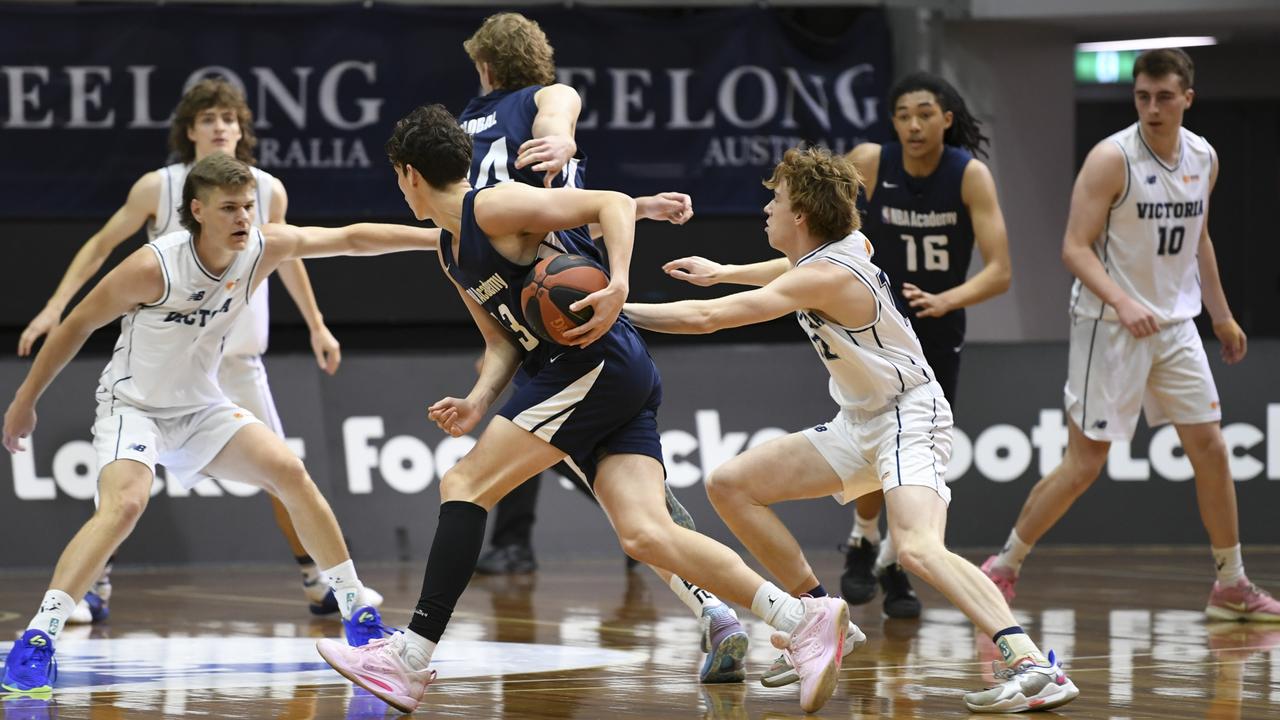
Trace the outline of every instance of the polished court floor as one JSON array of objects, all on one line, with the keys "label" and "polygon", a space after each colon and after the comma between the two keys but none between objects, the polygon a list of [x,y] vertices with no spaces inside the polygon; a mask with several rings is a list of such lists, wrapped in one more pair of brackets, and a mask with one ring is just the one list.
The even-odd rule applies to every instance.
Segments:
[{"label": "polished court floor", "polygon": [[[696,621],[656,578],[644,570],[626,573],[621,557],[574,562],[547,561],[533,577],[477,578],[464,596],[436,660],[440,676],[416,716],[435,718],[801,718],[795,687],[769,690],[759,685],[759,675],[774,656],[764,625],[753,620],[748,681],[736,686],[699,686],[695,676],[700,657]],[[0,700],[4,719],[198,717],[218,718],[379,718],[394,711],[332,673],[314,652],[313,638],[340,634],[337,621],[309,617],[289,567],[117,570],[109,623],[66,631],[59,643],[60,679],[52,699],[8,696]],[[1038,549],[1022,578],[1014,611],[1040,645],[1056,650],[1083,694],[1056,715],[1071,718],[1249,719],[1280,718],[1280,626],[1206,622],[1202,613],[1213,566],[1204,549]],[[853,719],[958,717],[967,715],[960,694],[988,683],[995,649],[933,591],[918,587],[927,610],[918,622],[882,619],[878,599],[851,614],[871,638],[867,646],[846,660],[838,689],[820,717]],[[24,625],[48,582],[43,573],[6,573],[0,581],[0,652]],[[366,566],[361,577],[386,595],[385,621],[404,623],[417,596],[422,566]],[[1280,592],[1280,548],[1250,548],[1245,559],[1254,582]],[[842,557],[833,550],[810,554],[828,588],[837,586]]]}]

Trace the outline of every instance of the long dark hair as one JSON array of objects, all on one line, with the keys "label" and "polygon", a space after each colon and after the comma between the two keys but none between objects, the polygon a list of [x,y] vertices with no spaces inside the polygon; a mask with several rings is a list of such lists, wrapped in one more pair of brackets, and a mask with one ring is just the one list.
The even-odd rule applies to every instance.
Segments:
[{"label": "long dark hair", "polygon": [[943,78],[927,72],[914,72],[900,79],[893,87],[890,94],[889,105],[891,112],[900,96],[917,91],[927,91],[934,95],[943,111],[953,113],[953,121],[951,127],[946,130],[944,136],[944,144],[966,149],[975,156],[987,157],[988,153],[981,147],[985,144],[989,145],[990,141],[980,130],[981,122],[970,113],[964,100],[953,86]]}]

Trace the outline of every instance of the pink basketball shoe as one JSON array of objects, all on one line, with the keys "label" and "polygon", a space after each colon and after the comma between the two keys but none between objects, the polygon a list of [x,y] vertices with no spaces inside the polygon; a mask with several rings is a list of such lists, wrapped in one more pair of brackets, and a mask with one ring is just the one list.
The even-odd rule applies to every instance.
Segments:
[{"label": "pink basketball shoe", "polygon": [[322,639],[317,642],[317,649],[325,661],[344,677],[368,691],[402,713],[412,713],[419,705],[428,685],[435,679],[436,672],[430,669],[418,671],[412,669],[403,658],[406,641],[404,633],[398,632],[390,637],[372,641],[363,646],[353,647],[336,640]]},{"label": "pink basketball shoe", "polygon": [[1208,616],[1215,619],[1258,622],[1280,622],[1280,603],[1268,593],[1250,582],[1247,578],[1243,578],[1233,585],[1225,586],[1215,581],[1205,612]]},{"label": "pink basketball shoe", "polygon": [[824,706],[834,692],[838,679],[848,623],[848,605],[840,598],[813,598],[805,596],[800,598],[806,614],[789,638],[780,632],[775,632],[772,639],[775,646],[784,645],[784,654],[799,676],[801,709],[809,713],[816,712]]}]

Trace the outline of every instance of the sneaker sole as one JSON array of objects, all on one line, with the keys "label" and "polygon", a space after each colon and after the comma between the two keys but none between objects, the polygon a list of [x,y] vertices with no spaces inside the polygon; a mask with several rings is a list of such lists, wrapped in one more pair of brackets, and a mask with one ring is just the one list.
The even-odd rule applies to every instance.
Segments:
[{"label": "sneaker sole", "polygon": [[978,706],[965,702],[967,709],[974,713],[1018,713],[1032,711],[1044,711],[1060,707],[1069,703],[1078,697],[1080,691],[1069,679],[1065,685],[1051,685],[1059,691],[1045,697],[1039,697],[1027,698],[1021,695],[991,706]]},{"label": "sneaker sole", "polygon": [[318,645],[317,649],[322,658],[337,672],[351,682],[364,689],[398,711],[404,714],[412,714],[417,708],[418,704],[409,705],[401,700],[400,696],[390,694],[375,685],[371,685],[361,678],[335,663],[326,653],[324,649]]},{"label": "sneaker sole", "polygon": [[816,713],[827,703],[835,691],[843,658],[843,651],[849,618],[848,605],[842,601],[833,624],[842,629],[838,639],[834,661],[825,668],[818,679],[816,692],[807,706],[802,700],[801,709],[808,713]]},{"label": "sneaker sole", "polygon": [[[748,637],[745,632],[740,631],[731,635],[720,643],[713,654],[709,655],[700,674],[700,681],[705,684],[718,684],[743,682],[745,678],[745,666],[744,661],[748,647]],[[727,671],[707,672],[711,668],[722,667],[726,658],[733,659],[733,669]]]},{"label": "sneaker sole", "polygon": [[1224,620],[1242,622],[1257,622],[1280,623],[1280,615],[1264,613],[1256,613],[1240,612],[1214,606],[1207,606],[1205,610],[1206,615],[1211,618],[1217,620]]}]

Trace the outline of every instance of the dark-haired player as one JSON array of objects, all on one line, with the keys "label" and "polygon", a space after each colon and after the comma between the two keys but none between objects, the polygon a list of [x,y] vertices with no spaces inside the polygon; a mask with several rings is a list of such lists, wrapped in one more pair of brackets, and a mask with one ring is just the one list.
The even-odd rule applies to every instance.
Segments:
[{"label": "dark-haired player", "polygon": [[[661,398],[660,377],[637,330],[620,314],[627,292],[636,203],[615,192],[534,188],[518,182],[473,190],[467,179],[473,145],[443,106],[421,107],[399,122],[386,146],[405,200],[417,218],[434,220],[441,228],[439,259],[485,338],[486,348],[479,381],[465,398],[444,397],[429,408],[430,418],[454,437],[474,429],[519,367],[529,376],[491,420],[472,449],[442,478],[440,515],[424,576],[422,593],[406,631],[352,653],[337,643],[319,642],[320,653],[339,672],[405,713],[416,708],[435,674],[428,666],[459,598],[471,578],[482,545],[488,509],[509,490],[540,471],[562,462],[589,482],[629,556],[678,575],[752,610],[780,633],[777,643],[793,648],[800,678],[802,709],[818,710],[833,693],[848,625],[846,604],[835,598],[796,598],[760,577],[727,547],[675,523],[668,513],[656,414]],[[597,258],[601,255],[581,226],[600,224],[610,269],[609,286],[573,304],[572,309],[593,308],[593,319],[570,332],[574,346],[552,345],[530,333],[518,298],[524,276],[544,251],[566,251]]]},{"label": "dark-haired player", "polygon": [[1246,353],[1246,336],[1232,316],[1221,282],[1207,222],[1210,195],[1219,173],[1218,157],[1209,142],[1181,126],[1184,114],[1193,103],[1194,68],[1190,57],[1180,49],[1158,49],[1140,55],[1133,68],[1137,122],[1096,144],[1087,157],[1074,186],[1063,252],[1064,263],[1077,278],[1072,292],[1069,368],[1063,397],[1068,416],[1068,444],[1061,463],[1034,486],[1002,551],[986,560],[982,568],[1011,600],[1021,564],[1033,546],[1099,476],[1113,440],[1130,440],[1141,410],[1151,426],[1172,422],[1194,471],[1197,499],[1218,572],[1205,611],[1214,619],[1280,622],[1280,602],[1251,583],[1245,575],[1239,536],[1237,506],[1228,450],[1221,435],[1219,396],[1193,318],[1207,307],[1226,363],[1240,362]]}]

